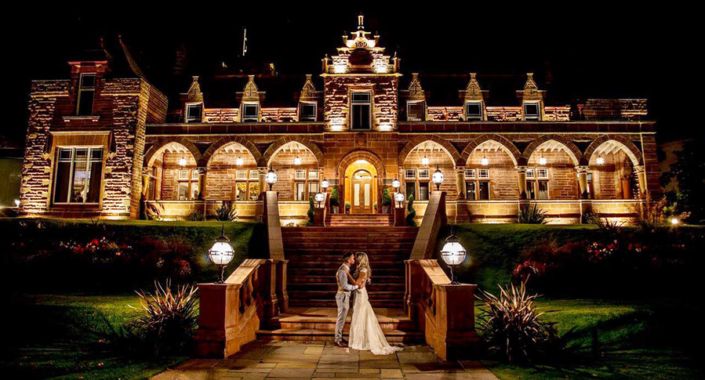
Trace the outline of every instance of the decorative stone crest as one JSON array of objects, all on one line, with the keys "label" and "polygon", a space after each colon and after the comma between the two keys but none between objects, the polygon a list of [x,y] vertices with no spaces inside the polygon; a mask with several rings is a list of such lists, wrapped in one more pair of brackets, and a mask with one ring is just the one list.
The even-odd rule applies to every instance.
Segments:
[{"label": "decorative stone crest", "polygon": [[300,96],[300,100],[315,100],[317,97],[317,91],[312,81],[312,74],[306,74],[306,80],[302,88]]},{"label": "decorative stone crest", "polygon": [[259,102],[260,98],[259,97],[259,92],[257,87],[254,81],[254,75],[248,75],[248,81],[244,88],[242,99],[243,102]]},{"label": "decorative stone crest", "polygon": [[544,91],[540,90],[535,82],[533,77],[533,73],[527,73],[527,79],[525,83],[524,87],[522,91],[518,91],[520,95],[524,101],[529,100],[529,101],[534,100],[542,100]]},{"label": "decorative stone crest", "polygon": [[465,101],[474,101],[483,100],[483,93],[479,83],[476,78],[476,73],[472,72],[470,74],[470,79],[466,88],[465,93]]},{"label": "decorative stone crest", "polygon": [[192,82],[186,94],[186,101],[191,103],[192,102],[194,103],[199,102],[203,102],[203,94],[201,90],[199,80],[199,76],[193,76]]},{"label": "decorative stone crest", "polygon": [[408,100],[418,100],[425,101],[425,93],[418,78],[419,73],[412,73],[412,78],[408,90]]}]

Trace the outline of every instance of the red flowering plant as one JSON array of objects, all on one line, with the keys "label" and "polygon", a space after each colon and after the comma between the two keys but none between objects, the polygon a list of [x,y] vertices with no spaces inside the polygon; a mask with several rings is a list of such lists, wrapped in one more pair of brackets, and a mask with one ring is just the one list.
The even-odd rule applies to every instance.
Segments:
[{"label": "red flowering plant", "polygon": [[76,256],[82,257],[93,263],[111,263],[123,257],[127,252],[132,250],[131,246],[127,244],[120,244],[104,236],[92,239],[85,243],[81,243],[75,240],[63,241],[59,241],[59,248],[68,251]]},{"label": "red flowering plant", "polygon": [[618,240],[612,240],[611,242],[605,243],[595,241],[591,243],[587,246],[586,251],[588,255],[588,259],[593,262],[599,262],[613,255],[618,248],[619,244]]}]

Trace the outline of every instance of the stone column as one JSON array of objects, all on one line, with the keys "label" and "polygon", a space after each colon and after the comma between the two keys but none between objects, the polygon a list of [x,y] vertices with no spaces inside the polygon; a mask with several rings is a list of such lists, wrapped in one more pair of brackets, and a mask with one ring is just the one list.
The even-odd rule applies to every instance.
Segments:
[{"label": "stone column", "polygon": [[527,199],[526,186],[526,166],[517,166],[516,168],[518,176],[519,199],[523,200]]},{"label": "stone column", "polygon": [[265,177],[268,170],[268,168],[266,167],[259,167],[257,168],[258,172],[258,176],[260,192],[265,192],[269,190],[265,181]]},{"label": "stone column", "polygon": [[580,199],[587,199],[589,198],[587,178],[588,170],[588,166],[584,165],[576,166],[576,170],[578,183],[579,187]]},{"label": "stone column", "polygon": [[198,167],[197,170],[198,170],[199,180],[199,193],[198,200],[203,200],[205,204],[206,194],[206,183],[207,171],[206,167]]},{"label": "stone column", "polygon": [[462,167],[456,167],[456,182],[458,198],[460,200],[465,199],[464,187],[465,181],[465,177],[464,175],[465,171],[465,167],[461,166]]},{"label": "stone column", "polygon": [[648,199],[648,192],[646,178],[646,173],[644,165],[634,166],[634,171],[637,177],[638,182],[640,199]]}]

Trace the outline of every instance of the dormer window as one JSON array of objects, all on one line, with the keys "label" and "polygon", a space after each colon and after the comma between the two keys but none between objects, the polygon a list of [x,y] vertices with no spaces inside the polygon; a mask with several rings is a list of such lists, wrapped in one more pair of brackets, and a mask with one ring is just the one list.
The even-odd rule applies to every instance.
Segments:
[{"label": "dormer window", "polygon": [[531,121],[536,121],[540,120],[540,103],[536,102],[524,102],[523,106],[524,116],[524,120]]},{"label": "dormer window", "polygon": [[243,122],[259,122],[259,103],[244,103],[242,107],[242,118],[241,118]]},{"label": "dormer window", "polygon": [[481,101],[475,101],[471,102],[465,102],[465,115],[467,121],[479,121],[483,120],[483,105]]},{"label": "dormer window", "polygon": [[316,103],[312,102],[299,102],[299,121],[316,121],[317,115],[317,107]]},{"label": "dormer window", "polygon": [[352,93],[351,110],[351,129],[356,130],[367,130],[371,128],[372,121],[371,120],[371,93],[368,91],[357,91]]},{"label": "dormer window", "polygon": [[77,94],[77,99],[76,116],[89,116],[93,114],[93,106],[95,95],[96,74],[81,73],[79,78],[79,82]]},{"label": "dormer window", "polygon": [[426,114],[426,106],[424,101],[407,101],[407,121],[424,121]]},{"label": "dormer window", "polygon": [[188,123],[201,122],[203,113],[203,103],[191,103],[186,105],[185,114],[185,122]]}]

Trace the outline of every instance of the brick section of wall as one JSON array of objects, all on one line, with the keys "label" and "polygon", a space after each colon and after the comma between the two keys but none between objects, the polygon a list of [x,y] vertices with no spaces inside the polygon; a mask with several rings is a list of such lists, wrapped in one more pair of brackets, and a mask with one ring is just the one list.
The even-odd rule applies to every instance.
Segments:
[{"label": "brick section of wall", "polygon": [[658,200],[664,194],[660,184],[660,176],[661,174],[658,161],[657,152],[657,145],[655,135],[643,135],[643,144],[636,144],[641,147],[643,154],[643,158],[646,176],[647,188],[649,195],[652,200]]},{"label": "brick section of wall", "polygon": [[261,110],[261,118],[262,122],[293,122],[298,121],[298,111],[296,107],[278,107],[272,108],[262,107]]},{"label": "brick section of wall", "polygon": [[427,120],[432,121],[459,121],[463,120],[463,106],[427,106]]},{"label": "brick section of wall", "polygon": [[68,97],[70,81],[66,80],[59,81],[34,81],[28,107],[29,118],[20,190],[21,212],[27,214],[41,214],[47,211],[50,198],[52,159],[50,155],[50,130],[56,109],[57,99]]},{"label": "brick section of wall", "polygon": [[487,119],[491,121],[507,122],[512,121],[522,121],[522,106],[486,106]]},{"label": "brick section of wall", "polygon": [[570,106],[545,106],[544,110],[543,121],[570,121]]},{"label": "brick section of wall", "polygon": [[647,116],[648,112],[647,103],[647,99],[588,99],[584,105],[578,105],[584,118],[588,120],[606,120],[629,119],[636,119]]},{"label": "brick section of wall", "polygon": [[549,199],[558,200],[565,200],[578,199],[579,190],[578,192],[577,173],[575,168],[576,164],[571,159],[568,154],[562,151],[554,151],[550,152],[535,152],[528,161],[528,167],[541,167],[538,162],[539,158],[542,156],[548,160],[546,166],[549,170]]},{"label": "brick section of wall", "polygon": [[203,122],[208,123],[233,123],[239,121],[239,108],[205,108],[204,111]]},{"label": "brick section of wall", "polygon": [[[502,151],[484,152],[475,151],[469,157],[466,166],[467,169],[489,169],[490,191],[490,200],[517,200],[519,197],[518,176],[516,167],[508,154]],[[486,166],[481,165],[481,160],[484,156],[489,160],[489,164]],[[471,179],[466,177],[466,181]]]},{"label": "brick section of wall", "polygon": [[373,130],[386,127],[395,129],[398,115],[398,76],[388,76],[327,76],[323,79],[325,83],[324,92],[324,120],[336,129],[339,125],[345,130],[349,130],[349,113],[350,107],[349,90],[356,89],[363,91],[369,89],[373,90],[373,103],[372,108]]}]

